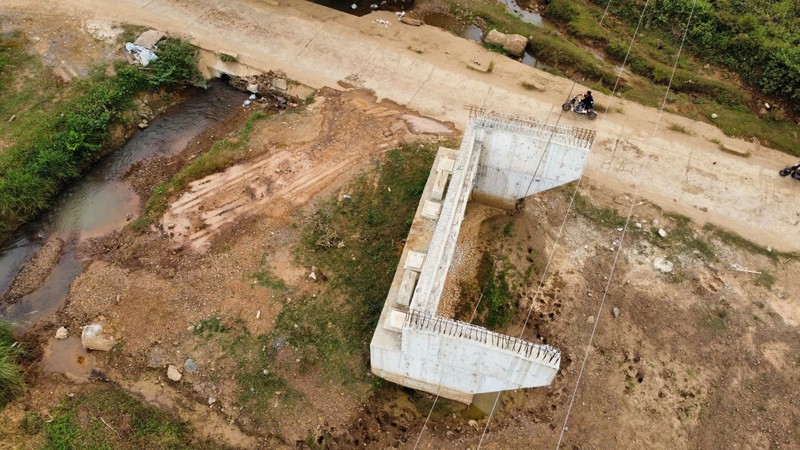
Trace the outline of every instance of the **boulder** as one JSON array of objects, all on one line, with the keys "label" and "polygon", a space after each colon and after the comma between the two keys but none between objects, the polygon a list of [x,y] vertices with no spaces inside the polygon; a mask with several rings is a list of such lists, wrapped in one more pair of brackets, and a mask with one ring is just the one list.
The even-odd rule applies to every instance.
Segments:
[{"label": "boulder", "polygon": [[167,377],[171,380],[176,382],[181,380],[182,376],[182,375],[174,365],[170,364],[167,369]]},{"label": "boulder", "polygon": [[272,80],[272,84],[273,88],[274,88],[281,91],[286,91],[288,88],[288,84],[286,80],[282,78],[276,78]]},{"label": "boulder", "polygon": [[663,273],[668,273],[672,272],[673,268],[673,263],[660,257],[656,257],[653,263],[653,268]]},{"label": "boulder", "polygon": [[56,332],[55,335],[55,339],[66,339],[69,335],[68,331],[65,327],[61,326]]},{"label": "boulder", "polygon": [[524,36],[516,34],[505,34],[496,30],[491,30],[484,39],[486,43],[502,46],[505,52],[518,57],[522,56],[529,41]]},{"label": "boulder", "polygon": [[402,23],[414,26],[420,26],[424,23],[420,20],[416,19],[405,16],[403,16],[400,20]]},{"label": "boulder", "polygon": [[84,327],[81,336],[82,346],[86,349],[104,351],[110,351],[116,343],[114,337],[106,331],[100,323],[94,323]]}]

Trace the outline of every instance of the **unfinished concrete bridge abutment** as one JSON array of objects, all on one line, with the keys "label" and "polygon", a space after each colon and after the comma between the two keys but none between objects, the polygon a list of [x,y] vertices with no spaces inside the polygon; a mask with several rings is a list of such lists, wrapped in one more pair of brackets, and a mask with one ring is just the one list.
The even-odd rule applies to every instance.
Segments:
[{"label": "unfinished concrete bridge abutment", "polygon": [[521,198],[579,179],[594,139],[594,131],[553,125],[520,116],[507,115],[473,108],[459,150],[440,147],[436,156],[391,287],[371,343],[371,365],[373,373],[395,383],[469,404],[477,394],[543,386],[551,383],[560,366],[561,354],[555,347],[530,342],[447,317],[439,313],[439,305],[468,201],[478,201],[495,206],[513,207]]}]

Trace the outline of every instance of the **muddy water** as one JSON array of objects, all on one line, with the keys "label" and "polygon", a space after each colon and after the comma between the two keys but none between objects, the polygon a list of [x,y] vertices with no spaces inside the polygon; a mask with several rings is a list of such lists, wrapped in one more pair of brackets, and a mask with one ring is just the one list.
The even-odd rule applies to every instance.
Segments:
[{"label": "muddy water", "polygon": [[141,201],[131,187],[121,179],[134,163],[153,157],[169,157],[182,151],[192,139],[233,112],[247,96],[221,83],[216,83],[206,90],[199,90],[186,101],[168,110],[164,116],[153,121],[150,127],[136,133],[122,148],[97,163],[84,178],[68,189],[56,202],[50,213],[22,229],[5,248],[0,249],[0,293],[5,293],[22,267],[50,236],[58,236],[66,242],[63,255],[40,288],[13,304],[0,306],[0,319],[14,322],[24,329],[58,309],[66,297],[71,283],[81,271],[81,262],[76,250],[79,244],[89,238],[101,236],[124,227],[130,218],[137,216]]},{"label": "muddy water", "polygon": [[54,339],[50,341],[46,349],[41,362],[42,369],[48,373],[59,373],[76,382],[88,381],[90,375],[95,363],[95,358],[83,348],[80,338],[76,337],[70,337],[63,340],[58,340]]}]

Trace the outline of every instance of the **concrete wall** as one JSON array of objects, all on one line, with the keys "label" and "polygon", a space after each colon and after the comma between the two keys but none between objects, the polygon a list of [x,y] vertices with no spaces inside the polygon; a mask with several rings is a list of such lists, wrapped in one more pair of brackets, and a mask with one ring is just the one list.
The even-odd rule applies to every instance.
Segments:
[{"label": "concrete wall", "polygon": [[480,127],[483,133],[483,148],[474,193],[510,201],[520,199],[534,194],[578,179],[588,158],[590,146],[594,136],[592,131],[553,126],[517,117],[493,113],[485,117],[481,117],[474,120],[476,127]]},{"label": "concrete wall", "polygon": [[[446,278],[456,246],[467,203],[472,195],[512,202],[529,194],[577,179],[582,172],[594,134],[588,131],[557,127],[519,117],[474,110],[457,154],[453,150],[440,148],[423,192],[410,233],[370,347],[372,372],[395,383],[470,404],[474,394],[543,386],[551,383],[560,365],[560,353],[554,348],[529,342],[438,315],[438,308]],[[452,166],[452,172],[443,169]]]}]

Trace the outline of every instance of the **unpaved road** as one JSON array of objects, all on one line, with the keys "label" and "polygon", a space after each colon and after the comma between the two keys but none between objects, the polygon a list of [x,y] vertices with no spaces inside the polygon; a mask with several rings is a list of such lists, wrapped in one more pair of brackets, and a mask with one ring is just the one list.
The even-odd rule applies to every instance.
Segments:
[{"label": "unpaved road", "polygon": [[[468,117],[464,106],[476,106],[553,121],[560,117],[560,105],[569,93],[583,88],[565,80],[488,52],[478,45],[430,26],[414,27],[401,24],[392,13],[376,13],[358,18],[303,1],[283,0],[276,6],[263,1],[123,0],[111,3],[100,0],[51,0],[32,5],[28,0],[5,0],[0,10],[61,16],[67,14],[86,20],[104,20],[142,24],[185,36],[199,46],[211,50],[237,51],[240,62],[257,68],[283,70],[291,78],[313,87],[361,86],[416,111],[463,127]],[[641,180],[640,195],[668,209],[679,212],[701,223],[708,221],[732,230],[760,244],[788,251],[800,250],[797,237],[800,211],[787,203],[800,188],[794,181],[777,177],[777,169],[793,160],[787,155],[744,141],[727,138],[712,126],[665,113],[652,140],[659,111],[626,102],[622,105],[598,94],[598,102],[611,106],[609,115],[591,123],[569,114],[560,118],[562,124],[596,129],[597,136],[586,174],[594,181],[630,194]],[[723,152],[709,139],[719,139],[727,148],[750,154],[749,158]],[[494,71],[489,74],[467,69],[476,62],[485,67],[494,59]],[[692,136],[667,130],[673,122],[691,130]],[[520,85],[523,80],[541,87],[545,91],[528,91]],[[389,20],[390,26],[375,23],[375,19]]]}]

